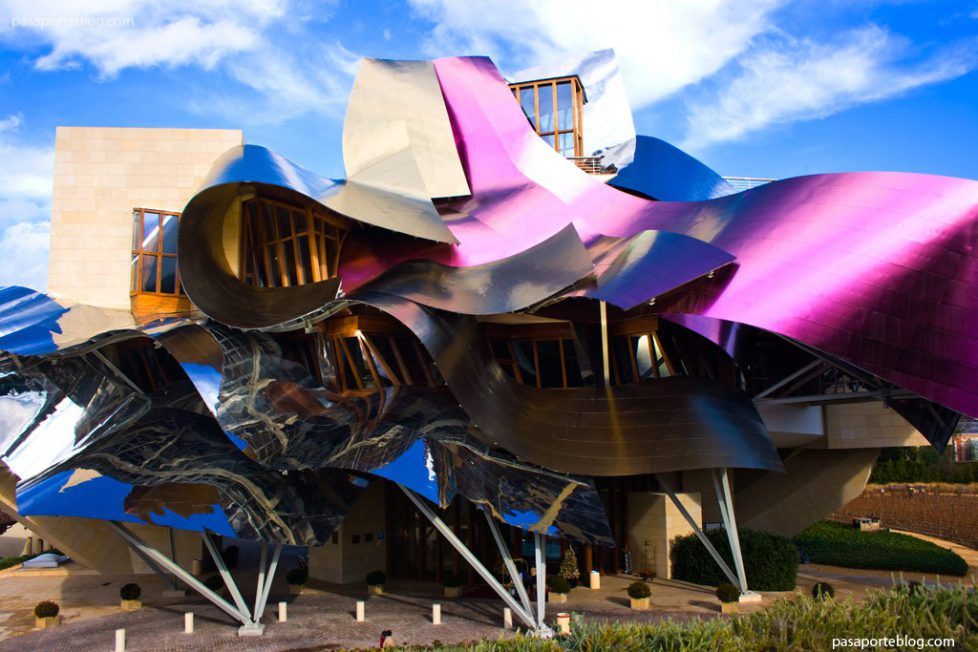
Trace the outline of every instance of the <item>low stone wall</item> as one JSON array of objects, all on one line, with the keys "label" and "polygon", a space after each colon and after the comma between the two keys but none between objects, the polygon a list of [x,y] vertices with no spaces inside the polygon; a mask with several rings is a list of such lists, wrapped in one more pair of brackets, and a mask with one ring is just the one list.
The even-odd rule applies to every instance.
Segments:
[{"label": "low stone wall", "polygon": [[849,523],[853,517],[878,517],[884,527],[910,531],[940,538],[973,548],[978,548],[978,485],[922,484],[892,484],[888,485],[868,485],[860,496],[827,518],[831,520]]}]

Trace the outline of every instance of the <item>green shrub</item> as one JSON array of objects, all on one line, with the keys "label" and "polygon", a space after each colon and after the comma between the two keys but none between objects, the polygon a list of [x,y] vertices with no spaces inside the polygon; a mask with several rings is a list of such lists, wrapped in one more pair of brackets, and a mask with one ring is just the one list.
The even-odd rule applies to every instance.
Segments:
[{"label": "green shrub", "polygon": [[[575,621],[569,636],[550,640],[521,635],[510,638],[439,647],[439,652],[595,652],[607,650],[630,652],[661,650],[672,652],[736,652],[760,650],[830,650],[835,637],[876,639],[901,635],[908,639],[953,638],[956,650],[978,650],[978,596],[973,587],[951,588],[930,587],[911,595],[907,590],[872,591],[866,603],[856,604],[849,600],[816,600],[800,594],[793,599],[780,599],[760,610],[734,619],[708,618],[679,621],[665,620],[653,623],[610,623]],[[426,646],[405,649],[431,651]]]},{"label": "green shrub", "polygon": [[286,578],[288,584],[293,585],[303,585],[307,583],[308,579],[308,570],[304,568],[293,568],[287,573]]},{"label": "green shrub", "polygon": [[567,594],[570,592],[571,588],[570,584],[566,578],[560,575],[554,575],[547,578],[547,583],[548,587],[552,593],[561,594]]},{"label": "green shrub", "polygon": [[579,568],[577,558],[573,548],[569,547],[563,557],[559,570],[559,574],[570,583],[575,584],[580,578]]},{"label": "green shrub", "polygon": [[207,577],[202,583],[209,589],[216,592],[221,590],[221,589],[225,588],[225,584],[222,578],[219,574],[215,574]]},{"label": "green shrub", "polygon": [[[748,588],[761,591],[788,591],[795,587],[799,556],[796,546],[786,537],[758,530],[742,529],[739,535]],[[672,578],[703,585],[716,586],[728,580],[705,547],[694,534],[677,537],[672,541],[670,555],[672,566]],[[731,568],[735,567],[725,529],[714,529],[705,534]]]},{"label": "green shrub", "polygon": [[637,599],[649,598],[651,595],[651,591],[647,583],[640,581],[636,581],[629,585],[627,591],[630,598]]},{"label": "green shrub", "polygon": [[817,523],[795,536],[794,541],[807,556],[811,562],[845,567],[930,573],[945,575],[964,576],[968,569],[967,563],[954,552],[927,541],[907,535],[884,531],[861,531],[844,524],[823,521]]},{"label": "green shrub", "polygon": [[43,618],[54,617],[58,615],[60,611],[60,607],[57,603],[50,601],[42,601],[37,604],[34,609],[34,615],[38,618]]},{"label": "green shrub", "polygon": [[380,570],[373,570],[366,575],[366,582],[368,586],[383,586],[386,581],[386,574]]},{"label": "green shrub", "polygon": [[120,588],[120,596],[122,600],[138,600],[141,595],[141,587],[135,583],[128,583]]},{"label": "green shrub", "polygon": [[811,593],[813,598],[817,599],[834,598],[835,592],[831,584],[824,582],[817,582],[813,585]]},{"label": "green shrub", "polygon": [[736,602],[739,600],[740,592],[737,586],[730,583],[721,583],[716,590],[716,596],[721,602],[728,603]]},{"label": "green shrub", "polygon": [[463,584],[461,577],[451,573],[444,575],[442,582],[445,588],[457,588],[462,586]]}]

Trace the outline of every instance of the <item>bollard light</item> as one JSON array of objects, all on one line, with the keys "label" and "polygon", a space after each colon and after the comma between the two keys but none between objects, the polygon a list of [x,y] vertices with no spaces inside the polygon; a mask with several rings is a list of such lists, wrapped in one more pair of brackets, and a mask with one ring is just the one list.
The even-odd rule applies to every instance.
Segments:
[{"label": "bollard light", "polygon": [[281,600],[278,604],[278,622],[287,622],[287,602]]},{"label": "bollard light", "polygon": [[184,634],[194,634],[194,616],[193,612],[186,612],[184,616]]},{"label": "bollard light", "polygon": [[441,605],[437,603],[432,605],[432,625],[442,625],[441,614]]},{"label": "bollard light", "polygon": [[126,634],[125,629],[115,629],[115,652],[125,652],[126,646]]},{"label": "bollard light", "polygon": [[504,608],[504,628],[509,629],[513,629],[513,622],[512,613],[510,608]]},{"label": "bollard light", "polygon": [[356,606],[356,622],[365,622],[365,601],[357,601]]}]

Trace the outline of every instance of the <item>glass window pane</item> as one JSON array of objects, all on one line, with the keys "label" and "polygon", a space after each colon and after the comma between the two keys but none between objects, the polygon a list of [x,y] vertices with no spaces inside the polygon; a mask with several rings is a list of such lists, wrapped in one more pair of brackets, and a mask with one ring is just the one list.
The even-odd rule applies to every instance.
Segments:
[{"label": "glass window pane", "polygon": [[[418,351],[416,347],[414,338],[410,336],[396,336],[393,339],[401,356],[410,378],[410,384],[425,386],[428,384],[428,378],[425,373],[425,369],[428,365],[428,360],[419,358]],[[405,384],[409,383],[405,378]]]},{"label": "glass window pane", "polygon": [[647,334],[639,337],[632,337],[631,341],[634,348],[638,373],[641,379],[653,378],[652,361],[650,350],[650,338]]},{"label": "glass window pane", "polygon": [[320,252],[320,263],[322,270],[322,275],[323,279],[331,277],[336,266],[336,260],[337,250],[336,241],[328,237],[324,238],[325,244],[325,252]]},{"label": "glass window pane", "polygon": [[282,239],[288,237],[292,234],[292,230],[289,215],[290,211],[284,207],[276,206],[275,208],[276,212],[278,229],[278,238]]},{"label": "glass window pane", "polygon": [[533,342],[530,340],[517,340],[513,342],[513,348],[519,368],[525,384],[536,386],[536,371],[533,352]]},{"label": "glass window pane", "polygon": [[306,233],[306,214],[302,211],[293,211],[292,214],[295,225],[295,233]]},{"label": "glass window pane", "polygon": [[510,355],[509,349],[507,341],[498,339],[492,339],[490,343],[491,350],[494,357],[497,361],[505,360],[509,360],[511,356]]},{"label": "glass window pane", "polygon": [[557,340],[541,340],[536,343],[540,371],[541,387],[563,387],[563,377],[561,365],[561,359],[559,343]]},{"label": "glass window pane", "polygon": [[282,247],[284,255],[284,261],[286,274],[290,287],[298,286],[298,280],[297,269],[293,244],[293,240],[289,239],[282,243]]},{"label": "glass window pane", "polygon": [[177,250],[178,218],[176,215],[162,215],[163,229],[163,253],[167,253],[176,254]]},{"label": "glass window pane", "polygon": [[315,281],[312,273],[312,268],[310,260],[308,237],[303,237],[298,240],[299,254],[299,266],[303,271],[304,283],[311,283]]},{"label": "glass window pane", "polygon": [[157,272],[157,256],[144,254],[142,257],[142,292],[156,292]]},{"label": "glass window pane", "polygon": [[270,268],[268,271],[268,287],[282,287],[281,274],[281,269],[279,265],[278,247],[274,244],[267,245],[268,259],[270,262]]},{"label": "glass window pane", "polygon": [[571,85],[570,82],[557,83],[557,121],[559,130],[571,130],[574,128],[573,121],[573,109]]},{"label": "glass window pane", "polygon": [[133,212],[133,230],[132,251],[138,251],[140,248],[140,243],[141,231],[140,224],[141,212],[137,210]]},{"label": "glass window pane", "polygon": [[177,261],[175,257],[162,257],[160,260],[160,292],[172,294],[176,294],[176,283]]},{"label": "glass window pane", "polygon": [[546,84],[538,88],[539,118],[539,132],[542,133],[554,131],[554,109],[553,84]]},{"label": "glass window pane", "polygon": [[138,280],[138,270],[139,256],[133,253],[131,261],[131,292],[136,292],[138,288],[137,286]]},{"label": "glass window pane", "polygon": [[537,129],[536,111],[534,95],[535,89],[531,87],[520,89],[520,102],[524,112],[534,129]]},{"label": "glass window pane", "polygon": [[579,387],[583,385],[583,380],[581,375],[577,352],[574,341],[569,339],[563,341],[564,355],[567,378],[567,387]]},{"label": "glass window pane", "polygon": [[142,239],[142,251],[158,252],[159,248],[159,224],[160,214],[153,212],[144,212]]},{"label": "glass window pane", "polygon": [[[397,369],[397,363],[389,340],[387,336],[379,335],[366,336],[374,348],[367,347],[373,357],[375,370],[380,377],[381,384],[386,387],[390,386],[398,381],[395,371],[393,379],[389,374],[385,366],[393,371]],[[376,355],[372,352],[376,350]]]},{"label": "glass window pane", "polygon": [[616,336],[611,338],[612,357],[619,382],[623,384],[634,382],[631,353],[627,336]]},{"label": "glass window pane", "polygon": [[567,157],[575,156],[575,151],[574,134],[571,132],[559,134],[559,150],[561,154]]}]

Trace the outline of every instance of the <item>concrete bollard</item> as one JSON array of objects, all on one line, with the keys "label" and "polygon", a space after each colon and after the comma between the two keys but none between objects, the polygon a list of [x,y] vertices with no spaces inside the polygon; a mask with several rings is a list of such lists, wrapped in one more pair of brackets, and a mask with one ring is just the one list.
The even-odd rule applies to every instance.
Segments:
[{"label": "concrete bollard", "polygon": [[287,622],[287,602],[281,600],[278,604],[278,622]]},{"label": "concrete bollard", "polygon": [[441,614],[441,605],[437,603],[432,605],[432,625],[442,625]]},{"label": "concrete bollard", "polygon": [[365,622],[365,601],[357,601],[356,606],[356,622]]},{"label": "concrete bollard", "polygon": [[510,608],[504,608],[504,628],[509,629],[513,629],[513,623],[512,612]]},{"label": "concrete bollard", "polygon": [[196,577],[199,577],[202,573],[202,560],[198,559],[194,559],[192,562],[192,567],[191,574]]},{"label": "concrete bollard", "polygon": [[125,629],[115,629],[115,652],[125,652],[126,646],[126,634]]},{"label": "concrete bollard", "polygon": [[592,590],[600,590],[601,586],[601,577],[599,571],[593,569],[589,575],[589,588]]},{"label": "concrete bollard", "polygon": [[184,615],[184,634],[194,634],[194,616],[193,612],[186,612]]}]

